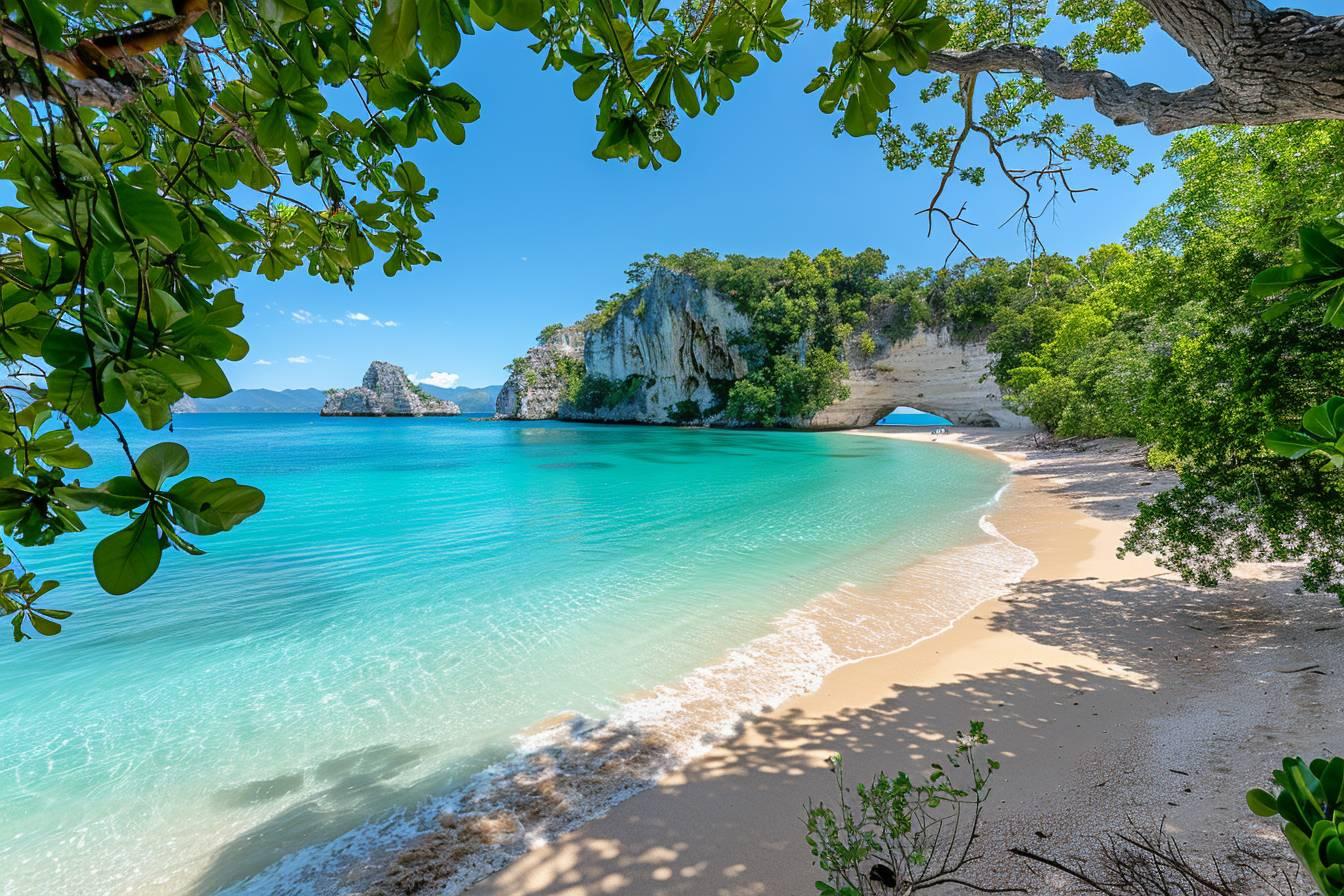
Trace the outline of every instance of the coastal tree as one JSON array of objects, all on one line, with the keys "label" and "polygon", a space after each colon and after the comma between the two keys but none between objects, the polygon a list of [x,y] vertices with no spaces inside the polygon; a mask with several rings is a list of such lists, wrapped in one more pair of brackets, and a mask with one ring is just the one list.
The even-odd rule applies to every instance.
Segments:
[{"label": "coastal tree", "polygon": [[[92,462],[71,433],[99,425],[120,430],[117,415],[128,410],[150,431],[167,427],[176,399],[217,397],[231,390],[222,363],[244,358],[248,345],[236,332],[244,311],[231,283],[245,272],[276,279],[296,271],[349,285],[359,270],[377,262],[388,275],[437,260],[421,237],[438,192],[402,151],[422,141],[463,142],[481,104],[449,75],[464,36],[497,27],[528,32],[546,67],[569,73],[577,99],[596,102],[596,156],[656,168],[682,153],[674,135],[681,118],[713,113],[804,27],[835,33],[834,49],[809,85],[824,112],[851,136],[876,135],[892,166],[936,165],[945,175],[925,214],[945,220],[958,242],[963,215],[939,208],[949,181],[982,182],[986,170],[968,162],[967,142],[983,139],[986,164],[1021,186],[1023,224],[1034,233],[1031,182],[1067,192],[1070,161],[1128,171],[1129,152],[1112,136],[1068,125],[1050,106],[1054,98],[1088,98],[1117,124],[1142,123],[1155,133],[1215,123],[1256,124],[1344,116],[1340,18],[1267,8],[1252,0],[1068,0],[1056,11],[1075,27],[1067,47],[1040,44],[1052,14],[1037,0],[897,0],[876,4],[815,0],[800,20],[779,0],[565,0],[395,0],[317,4],[304,0],[129,0],[105,3],[7,0],[0,24],[0,162],[7,187],[0,218],[0,346],[9,377],[0,392],[0,519],[7,539],[0,611],[13,619],[15,638],[56,632],[64,616],[37,603],[52,588],[22,568],[13,548],[44,544],[83,527],[81,514],[96,509],[131,521],[94,550],[95,572],[110,592],[132,591],[152,575],[165,548],[198,551],[185,537],[226,530],[261,508],[261,493],[227,479],[167,481],[185,470],[186,452],[169,442],[136,453],[122,434],[127,473],[90,488],[69,475]],[[1192,53],[1212,78],[1204,87],[1175,92],[1127,83],[1096,67],[1102,53],[1138,52],[1150,20]],[[896,122],[897,76],[925,72],[921,99],[957,103],[962,127]],[[1040,163],[1013,165],[1010,152],[1043,153]]]},{"label": "coastal tree", "polygon": [[1179,187],[1130,231],[1123,245],[1100,247],[1081,260],[1079,282],[1039,304],[999,310],[992,344],[1004,349],[994,371],[1011,404],[1060,436],[1131,436],[1150,447],[1150,463],[1175,469],[1177,486],[1143,503],[1125,543],[1126,550],[1154,553],[1165,566],[1202,585],[1224,581],[1238,562],[1305,562],[1304,586],[1344,596],[1344,473],[1316,443],[1336,442],[1344,361],[1336,322],[1341,248],[1331,238],[1340,232],[1333,220],[1344,204],[1344,174],[1339,165],[1344,126],[1336,122],[1304,122],[1265,129],[1215,128],[1177,137],[1167,158],[1183,179]]}]

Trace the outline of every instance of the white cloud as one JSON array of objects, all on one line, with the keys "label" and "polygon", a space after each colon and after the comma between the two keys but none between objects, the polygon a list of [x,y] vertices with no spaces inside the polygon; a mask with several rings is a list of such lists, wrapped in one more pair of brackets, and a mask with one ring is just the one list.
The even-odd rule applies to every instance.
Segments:
[{"label": "white cloud", "polygon": [[394,320],[372,320],[373,326],[385,328],[394,328],[398,326],[398,322]]},{"label": "white cloud", "polygon": [[331,321],[332,324],[342,326],[345,324],[345,321],[340,319],[335,319]]},{"label": "white cloud", "polygon": [[366,314],[362,312],[347,312],[346,318],[353,321],[367,321],[371,318]]},{"label": "white cloud", "polygon": [[302,324],[311,324],[316,322],[320,322],[320,318],[312,313],[304,309],[300,309],[290,314],[291,319],[296,322]]},{"label": "white cloud", "polygon": [[442,388],[451,388],[457,385],[460,380],[460,374],[436,371],[425,377],[420,377],[414,374],[409,378],[415,383],[431,385]]},{"label": "white cloud", "polygon": [[255,365],[264,366],[271,366],[273,362],[269,360],[263,359],[259,359],[254,362]]},{"label": "white cloud", "polygon": [[286,359],[291,364],[306,364],[311,363],[311,359],[304,355],[300,355],[296,356],[291,356]]}]

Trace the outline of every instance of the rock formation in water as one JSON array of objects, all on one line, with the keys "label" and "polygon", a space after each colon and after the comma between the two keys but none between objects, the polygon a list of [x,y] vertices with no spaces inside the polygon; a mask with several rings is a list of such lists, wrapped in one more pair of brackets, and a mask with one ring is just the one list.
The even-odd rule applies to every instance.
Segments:
[{"label": "rock formation in water", "polygon": [[556,417],[561,404],[582,380],[585,332],[577,325],[561,328],[549,334],[542,343],[531,348],[511,365],[509,376],[496,398],[496,417],[504,419],[548,419]]},{"label": "rock formation in water", "polygon": [[320,412],[322,416],[371,416],[386,417],[455,416],[461,413],[457,403],[432,397],[410,381],[401,367],[382,361],[374,361],[365,374],[361,386],[349,389],[337,389],[329,391]]},{"label": "rock formation in water", "polygon": [[[751,322],[728,300],[688,276],[660,268],[633,294],[559,333],[518,359],[497,403],[497,416],[508,418],[660,423],[677,422],[728,423],[722,416],[729,388],[748,371],[735,337],[748,331]],[[893,340],[883,334],[885,320],[872,320],[870,329],[853,334],[846,344],[848,397],[810,417],[790,421],[795,428],[829,429],[871,425],[900,405],[935,413],[961,425],[1031,427],[1030,421],[1008,410],[989,369],[994,359],[984,341],[958,341],[947,327],[917,328],[908,338]],[[871,335],[874,351],[865,354],[863,334]]]}]

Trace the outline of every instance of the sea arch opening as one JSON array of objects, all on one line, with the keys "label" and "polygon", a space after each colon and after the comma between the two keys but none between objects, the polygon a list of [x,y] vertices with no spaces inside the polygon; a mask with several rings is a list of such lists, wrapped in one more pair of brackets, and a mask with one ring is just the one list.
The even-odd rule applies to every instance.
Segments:
[{"label": "sea arch opening", "polygon": [[907,405],[898,405],[879,418],[874,425],[881,426],[904,427],[935,427],[950,426],[954,423],[945,417],[927,410]]}]

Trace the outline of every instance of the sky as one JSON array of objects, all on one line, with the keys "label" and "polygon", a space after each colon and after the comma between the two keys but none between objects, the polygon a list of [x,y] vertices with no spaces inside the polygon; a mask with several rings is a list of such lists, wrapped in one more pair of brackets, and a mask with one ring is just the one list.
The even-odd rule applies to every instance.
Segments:
[{"label": "sky", "polygon": [[[387,279],[377,263],[361,271],[353,288],[328,285],[298,269],[275,284],[250,275],[237,282],[248,316],[238,330],[253,345],[250,355],[227,369],[236,389],[355,386],[372,359],[389,361],[436,385],[480,386],[504,381],[504,366],[531,345],[544,324],[575,321],[624,284],[624,268],[647,252],[678,252],[698,247],[756,255],[880,248],[899,266],[938,265],[952,246],[936,227],[931,238],[917,212],[928,204],[937,174],[887,170],[875,140],[832,136],[832,122],[801,89],[829,56],[833,35],[808,33],[787,47],[781,63],[764,63],[714,115],[682,120],[676,131],[683,158],[656,171],[594,159],[594,103],[578,103],[571,91],[572,74],[540,70],[540,59],[525,47],[530,36],[497,31],[468,38],[447,73],[482,101],[482,119],[468,126],[466,144],[424,143],[409,153],[439,192],[424,241],[443,261]],[[1071,178],[1076,185],[1098,187],[1042,224],[1047,249],[1073,256],[1119,237],[1175,186],[1174,175],[1159,164],[1169,141],[1131,125],[1119,133],[1136,150],[1132,163],[1158,162],[1158,171],[1136,187],[1131,178],[1083,170]],[[1017,206],[1010,186],[991,175],[984,188],[958,187],[953,202],[967,201],[976,254],[1022,258],[1024,241],[1013,225],[998,226]],[[1155,29],[1143,54],[1102,61],[1130,82],[1150,80],[1174,90],[1206,81],[1202,71],[1166,36]],[[910,122],[928,116],[915,79],[897,79],[897,116]],[[1071,121],[1113,128],[1085,101],[1056,103]]]}]

